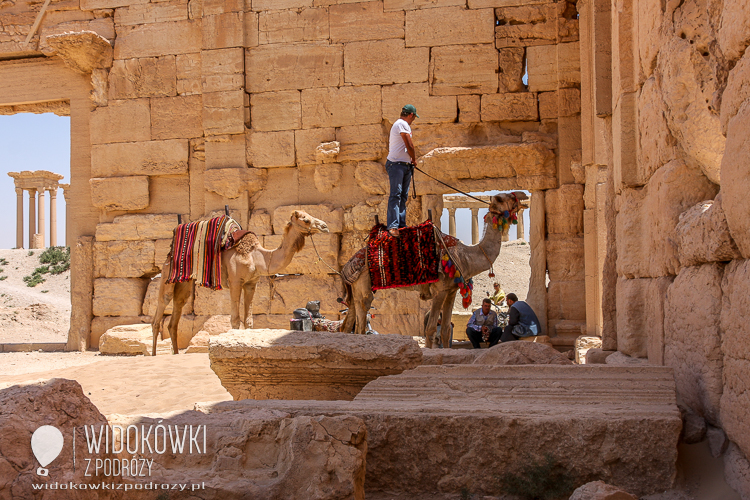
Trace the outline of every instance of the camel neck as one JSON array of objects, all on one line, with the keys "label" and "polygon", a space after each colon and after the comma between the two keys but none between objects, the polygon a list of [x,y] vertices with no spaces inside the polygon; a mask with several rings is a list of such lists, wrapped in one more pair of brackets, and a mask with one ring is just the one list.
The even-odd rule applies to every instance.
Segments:
[{"label": "camel neck", "polygon": [[305,235],[293,224],[286,229],[280,246],[276,249],[271,251],[268,268],[269,274],[276,274],[288,266],[296,253],[304,247],[304,241]]}]

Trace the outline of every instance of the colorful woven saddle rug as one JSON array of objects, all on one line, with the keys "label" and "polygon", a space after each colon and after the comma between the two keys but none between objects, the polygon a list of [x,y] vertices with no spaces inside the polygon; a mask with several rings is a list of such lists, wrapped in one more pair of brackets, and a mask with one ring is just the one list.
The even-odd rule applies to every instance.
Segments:
[{"label": "colorful woven saddle rug", "polygon": [[414,286],[414,285],[432,283],[438,281],[438,269],[440,258],[437,252],[434,228],[432,221],[427,221],[422,224],[401,229],[398,238],[391,237],[383,224],[374,227],[370,232],[367,250],[367,258],[373,291],[380,289]]},{"label": "colorful woven saddle rug", "polygon": [[236,231],[241,229],[238,223],[229,217],[223,216],[205,221],[194,222],[178,225],[174,231],[171,255],[171,267],[167,283],[183,282],[194,279],[198,285],[217,290],[221,290],[221,251],[228,248],[235,241],[232,237]]}]

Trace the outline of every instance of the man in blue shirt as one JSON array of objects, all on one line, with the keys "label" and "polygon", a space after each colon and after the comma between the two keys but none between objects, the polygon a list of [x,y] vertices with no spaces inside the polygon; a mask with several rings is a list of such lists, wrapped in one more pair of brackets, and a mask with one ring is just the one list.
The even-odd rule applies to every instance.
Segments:
[{"label": "man in blue shirt", "polygon": [[509,319],[508,324],[504,329],[498,328],[493,329],[491,335],[497,335],[502,342],[513,341],[518,340],[522,337],[536,336],[541,334],[541,329],[539,321],[533,310],[526,302],[518,300],[517,296],[513,292],[506,295],[506,302],[509,307]]},{"label": "man in blue shirt", "polygon": [[484,336],[489,336],[490,348],[498,343],[502,334],[502,330],[498,327],[498,321],[497,314],[491,310],[491,300],[488,298],[484,298],[481,309],[475,310],[468,322],[466,333],[474,348],[479,349]]}]

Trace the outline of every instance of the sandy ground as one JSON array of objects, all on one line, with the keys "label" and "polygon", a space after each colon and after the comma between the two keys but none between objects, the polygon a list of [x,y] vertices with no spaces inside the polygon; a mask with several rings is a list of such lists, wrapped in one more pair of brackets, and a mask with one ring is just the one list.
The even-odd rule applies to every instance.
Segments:
[{"label": "sandy ground", "polygon": [[22,278],[31,274],[40,265],[39,258],[42,250],[13,250],[1,249],[0,254],[0,263],[4,258],[9,264],[0,265],[0,277],[8,276],[0,282],[0,343],[59,342],[66,342],[69,328],[71,306],[70,301],[70,271],[57,275],[45,275],[46,281],[33,287],[28,287]]}]

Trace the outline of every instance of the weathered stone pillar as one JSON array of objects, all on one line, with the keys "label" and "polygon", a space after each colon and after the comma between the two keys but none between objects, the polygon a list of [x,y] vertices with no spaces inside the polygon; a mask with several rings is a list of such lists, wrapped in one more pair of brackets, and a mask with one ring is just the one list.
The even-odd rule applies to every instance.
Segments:
[{"label": "weathered stone pillar", "polygon": [[66,351],[85,351],[90,345],[91,324],[93,317],[93,244],[93,236],[81,236],[74,242],[67,242],[71,248],[71,302],[78,305],[72,308],[71,313],[70,328],[66,347]]},{"label": "weathered stone pillar", "polygon": [[479,243],[479,233],[478,214],[479,208],[470,208],[472,220],[471,224],[472,232],[472,245],[475,245]]},{"label": "weathered stone pillar", "polygon": [[37,229],[39,236],[35,241],[35,248],[45,248],[45,203],[44,201],[45,197],[45,193],[44,189],[40,189],[38,196],[38,211],[37,215],[38,219]]},{"label": "weathered stone pillar", "polygon": [[547,335],[547,300],[546,277],[547,273],[546,256],[545,191],[534,191],[531,196],[530,209],[530,261],[531,273],[529,285],[529,290],[526,302],[533,308],[541,324],[542,332]]},{"label": "weathered stone pillar", "polygon": [[50,189],[50,233],[49,242],[50,246],[57,246],[56,228],[57,226],[56,201],[57,189]]},{"label": "weathered stone pillar", "polygon": [[33,248],[34,236],[36,233],[36,189],[29,189],[29,248]]},{"label": "weathered stone pillar", "polygon": [[456,228],[455,213],[456,209],[454,208],[448,208],[449,216],[449,235],[456,237]]},{"label": "weathered stone pillar", "polygon": [[520,208],[518,212],[517,236],[518,241],[519,240],[525,240],[525,231],[523,215],[524,208]]},{"label": "weathered stone pillar", "polygon": [[23,188],[15,188],[17,196],[17,211],[16,244],[17,249],[23,248]]}]

